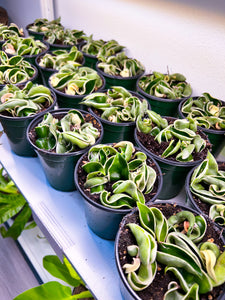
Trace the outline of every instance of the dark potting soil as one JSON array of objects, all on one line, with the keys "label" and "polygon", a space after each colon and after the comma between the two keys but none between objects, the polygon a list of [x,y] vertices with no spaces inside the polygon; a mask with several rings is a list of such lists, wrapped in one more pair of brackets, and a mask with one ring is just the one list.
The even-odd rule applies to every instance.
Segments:
[{"label": "dark potting soil", "polygon": [[[157,263],[157,272],[155,277],[151,285],[144,290],[135,293],[143,300],[163,300],[164,295],[168,289],[168,285],[170,281],[175,281],[179,283],[175,276],[170,272],[165,273],[164,270],[165,266],[161,264]],[[125,216],[122,221],[120,225],[119,231],[120,235],[118,247],[119,261],[121,266],[127,263],[132,263],[132,258],[128,255],[127,250],[128,245],[136,244],[136,240],[130,230],[125,224],[131,223],[135,223],[140,225],[138,215],[138,211],[136,208],[133,212]],[[210,239],[214,239],[214,242],[219,246],[221,251],[224,251],[220,232],[210,219],[207,219],[207,230],[205,236],[201,242],[204,242]],[[172,215],[177,213],[182,210],[179,205],[166,203],[164,204],[152,204],[148,204],[160,209],[167,219]],[[210,292],[206,294],[200,295],[200,300],[216,300],[223,291],[225,284],[215,288]]]},{"label": "dark potting soil", "polygon": [[[88,113],[84,114],[83,112],[84,119],[86,123],[87,122],[92,123],[95,128],[97,128],[100,133],[101,133],[101,126],[99,122],[97,121],[95,117]],[[32,128],[31,129],[29,133],[29,137],[33,144],[36,145],[37,136],[35,131],[35,127],[39,124],[38,123]],[[52,115],[55,117],[60,120],[65,116],[65,113],[61,113],[63,114]],[[74,152],[82,150],[78,147],[75,147]],[[48,152],[55,152],[55,150],[45,150]],[[54,111],[57,112],[57,111],[58,110]]]},{"label": "dark potting soil", "polygon": [[[208,216],[209,216],[209,211],[211,206],[212,205],[207,203],[205,202],[204,202],[195,195],[192,192],[192,197],[195,202],[201,211]],[[225,171],[225,162],[218,162],[219,170]]]},{"label": "dark potting soil", "polygon": [[[162,154],[169,145],[171,141],[165,142],[167,141],[162,141],[161,145],[156,141],[154,136],[140,132],[137,129],[137,136],[141,144],[148,150],[156,155],[161,157]],[[199,153],[195,152],[193,154],[193,160],[195,161],[202,160],[206,157],[208,150],[211,150],[211,144],[208,139],[206,135],[201,131],[197,131],[197,135],[198,133],[202,138],[206,140],[206,147],[200,152]],[[176,161],[177,152],[169,157],[166,158],[167,160]],[[167,121],[168,119],[168,124],[172,124],[173,123],[175,119],[173,118],[166,117]]]},{"label": "dark potting soil", "polygon": [[[95,202],[101,204],[100,199],[100,194],[91,194],[89,189],[84,189],[84,184],[86,181],[87,173],[83,170],[82,165],[83,167],[84,163],[88,161],[88,154],[86,154],[81,162],[78,167],[78,183],[80,187],[87,196]],[[159,184],[158,175],[159,177],[159,172],[157,167],[153,161],[149,158],[147,160],[147,165],[151,166],[156,172],[157,176],[156,181],[152,190],[149,194],[145,194],[145,199],[146,203],[152,200],[152,199],[155,195],[158,189]],[[109,182],[105,184],[105,190],[109,191],[107,192],[112,192],[112,185],[115,183],[113,182]]]}]

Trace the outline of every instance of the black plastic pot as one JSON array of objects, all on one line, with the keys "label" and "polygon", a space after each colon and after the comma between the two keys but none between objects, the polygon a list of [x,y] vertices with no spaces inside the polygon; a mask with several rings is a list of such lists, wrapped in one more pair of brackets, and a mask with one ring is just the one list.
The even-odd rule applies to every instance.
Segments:
[{"label": "black plastic pot", "polygon": [[[88,112],[89,111],[95,115],[101,122],[103,126],[104,130],[104,134],[103,138],[102,143],[109,143],[123,141],[123,140],[130,141],[133,143],[135,142],[134,137],[134,131],[136,126],[136,122],[127,122],[119,123],[111,122],[102,118],[94,112],[92,108],[88,108]],[[140,95],[134,92],[130,91],[129,92],[133,95],[139,98],[139,99],[143,99]],[[151,108],[149,103],[148,107],[149,111]],[[106,90],[101,91],[105,93]]]},{"label": "black plastic pot", "polygon": [[[78,109],[87,110],[87,108],[85,105],[81,104],[80,105],[81,100],[88,94],[80,95],[69,95],[56,89],[53,87],[52,86],[50,82],[50,78],[49,77],[48,86],[52,89],[53,89],[57,96],[57,101],[59,108],[73,108]],[[102,85],[98,90],[97,92],[101,92],[105,87],[105,81],[104,77],[99,74],[102,80]]]},{"label": "black plastic pot", "polygon": [[43,41],[44,35],[44,33],[42,32],[36,32],[29,29],[29,27],[30,27],[34,24],[32,23],[31,23],[27,25],[26,28],[27,31],[30,36],[32,36],[37,40]]},{"label": "black plastic pot", "polygon": [[186,100],[191,96],[180,99],[173,99],[161,98],[153,96],[149,94],[142,90],[139,86],[139,82],[141,78],[139,78],[137,82],[136,88],[138,93],[139,93],[148,100],[151,106],[152,110],[161,115],[166,116],[177,117],[178,115],[178,108],[179,104],[183,99]]},{"label": "black plastic pot", "polygon": [[[120,289],[124,300],[142,300],[142,299],[131,287],[128,282],[120,263],[119,253],[118,249],[119,247],[118,246],[120,242],[122,229],[126,226],[127,222],[127,218],[131,216],[136,216],[132,218],[132,222],[136,222],[134,221],[138,219],[138,211],[137,209],[133,209],[132,211],[123,218],[120,224],[119,229],[116,236],[114,249],[116,265],[119,276],[120,282]],[[154,203],[152,202],[147,205],[157,207],[158,203],[160,205],[165,205],[165,210],[166,212],[166,207],[168,207],[168,205],[175,205],[170,203],[160,202]],[[183,205],[178,204],[180,205],[175,204],[178,207],[182,209],[183,210],[188,210],[196,214],[196,211],[188,207]],[[218,237],[223,244],[225,244],[225,240],[224,239],[221,235],[219,230],[215,225],[215,232],[217,232]],[[225,285],[223,285],[223,292],[220,297],[219,296],[217,300],[224,300],[225,298]],[[207,222],[212,222],[208,219],[207,217]],[[149,299],[154,299],[150,297]],[[162,284],[163,286],[163,282],[162,280]],[[162,211],[163,213],[163,208]],[[158,299],[161,300],[163,299]]]},{"label": "black plastic pot", "polygon": [[[208,211],[203,211],[203,210],[194,199],[194,197],[190,189],[190,183],[192,175],[197,166],[190,170],[186,178],[185,185],[185,191],[188,205],[189,205],[196,211],[205,216],[209,217],[209,210],[211,205],[206,203],[204,203],[205,209],[203,209]],[[221,162],[217,162],[220,170],[221,170],[225,171],[225,162],[219,161]],[[224,230],[225,228],[215,223],[215,225],[219,227],[221,231],[225,234]]]},{"label": "black plastic pot", "polygon": [[[44,53],[42,53],[37,56],[35,60],[35,64],[39,70],[39,72],[42,78],[44,85],[49,86],[49,80],[50,76],[56,72],[58,72],[58,70],[50,68],[43,67],[39,65],[40,60],[45,54],[50,53],[52,54],[52,51],[47,51]],[[85,63],[85,59],[83,58],[82,62],[79,64],[84,65]]]},{"label": "black plastic pot", "polygon": [[[95,234],[104,239],[114,240],[118,230],[119,225],[122,219],[127,213],[131,212],[132,209],[117,209],[109,208],[98,203],[94,201],[85,194],[83,190],[80,186],[79,183],[78,170],[79,166],[83,160],[85,155],[83,155],[79,160],[76,165],[74,173],[74,178],[76,187],[82,196],[84,200],[85,215],[86,217],[87,223],[90,228]],[[152,201],[156,200],[161,190],[162,186],[162,174],[160,168],[155,160],[151,157],[151,161],[153,161],[156,167],[157,177],[158,183],[158,187],[157,191],[154,196],[151,200]]]},{"label": "black plastic pot", "polygon": [[44,111],[41,112],[35,115],[26,117],[15,117],[9,116],[2,114],[0,114],[0,121],[4,130],[5,134],[6,134],[12,151],[16,154],[20,156],[36,156],[35,152],[28,141],[26,135],[27,128],[33,119],[37,117],[37,116],[41,116],[51,109],[53,109],[56,103],[56,96],[54,92],[55,91],[51,91],[54,102],[51,106]]},{"label": "black plastic pot", "polygon": [[173,198],[179,194],[179,193],[182,189],[185,183],[185,180],[188,173],[193,167],[199,164],[202,160],[187,162],[182,162],[174,161],[164,158],[162,158],[151,152],[142,144],[137,135],[137,129],[135,129],[134,137],[135,139],[136,144],[143,150],[151,157],[152,157],[156,160],[160,167],[162,171],[163,177],[163,185],[162,190],[158,197],[159,199],[163,200],[167,200]]},{"label": "black plastic pot", "polygon": [[[42,149],[38,148],[31,140],[29,133],[33,129],[43,120],[43,114],[42,116],[35,118],[29,125],[27,129],[27,138],[30,144],[39,157],[40,161],[46,177],[51,186],[56,189],[62,191],[71,191],[75,190],[74,175],[74,169],[77,162],[81,155],[85,153],[90,147],[74,152],[69,153],[65,153],[59,154]],[[49,111],[54,117],[61,116],[67,114],[70,109],[60,109],[56,110]],[[101,129],[101,133],[99,138],[97,139],[96,144],[100,143],[102,139],[103,133],[103,128],[100,122],[96,118],[96,120],[99,125]],[[80,110],[80,111],[84,116],[87,112]]]},{"label": "black plastic pot", "polygon": [[[212,145],[212,152],[215,157],[219,154],[224,147],[225,145],[225,130],[208,129],[203,127],[199,127],[208,137]],[[185,118],[185,116],[182,112],[182,107],[184,103],[187,99],[185,99],[181,101],[178,108],[179,115],[181,118]],[[199,97],[193,97],[193,99],[197,99]]]},{"label": "black plastic pot", "polygon": [[68,50],[68,51],[74,46],[78,47],[79,49],[79,45],[84,42],[82,41],[84,40],[79,41],[77,44],[73,45],[57,44],[52,44],[47,42],[45,38],[42,40],[47,44],[49,45],[49,50],[52,51],[61,49]]},{"label": "black plastic pot", "polygon": [[135,76],[129,77],[116,76],[110,75],[104,72],[99,68],[98,67],[98,61],[96,65],[96,70],[105,78],[106,84],[105,88],[110,88],[113,86],[121,86],[127,89],[127,90],[136,91],[136,88],[137,80],[143,75],[144,71],[142,73]]}]

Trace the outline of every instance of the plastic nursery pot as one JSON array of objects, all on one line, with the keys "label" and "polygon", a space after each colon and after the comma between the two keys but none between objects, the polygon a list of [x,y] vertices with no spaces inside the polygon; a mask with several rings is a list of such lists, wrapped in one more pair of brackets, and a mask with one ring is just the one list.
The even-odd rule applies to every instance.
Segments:
[{"label": "plastic nursery pot", "polygon": [[47,42],[45,38],[42,40],[47,44],[49,45],[49,50],[52,51],[62,49],[67,50],[69,51],[73,46],[77,46],[79,49],[79,45],[84,42],[82,41],[84,40],[82,40],[76,44],[75,45],[73,44],[74,45],[58,44],[52,44]]},{"label": "plastic nursery pot", "polygon": [[[78,109],[87,110],[87,107],[84,105],[79,103],[87,94],[81,95],[69,95],[63,92],[58,90],[51,86],[50,79],[49,77],[48,86],[52,89],[53,89],[57,96],[57,101],[59,108],[73,108]],[[97,92],[101,92],[105,87],[105,81],[104,77],[99,74],[102,80],[102,85],[97,91]]]},{"label": "plastic nursery pot", "polygon": [[[50,185],[54,188],[61,191],[75,191],[74,174],[74,169],[77,162],[81,155],[85,153],[90,147],[73,152],[60,154],[53,152],[48,151],[37,147],[34,142],[31,138],[31,133],[34,129],[43,119],[43,115],[34,119],[29,125],[27,129],[27,138],[34,150],[37,154],[39,158],[46,177]],[[55,110],[49,111],[54,117],[62,117],[67,114],[70,109],[59,109]],[[93,116],[97,123],[100,130],[100,137],[96,140],[96,144],[100,143],[102,139],[103,133],[103,129],[101,123]],[[85,111],[79,110],[85,117],[87,114],[92,115]]]},{"label": "plastic nursery pot", "polygon": [[[138,223],[138,209],[134,209],[123,218],[120,224],[119,229],[116,236],[114,248],[115,257],[116,265],[119,277],[121,294],[122,294],[124,300],[132,300],[155,299],[164,300],[162,293],[167,291],[168,284],[170,281],[174,281],[174,276],[170,276],[169,272],[165,273],[163,268],[159,268],[156,275],[155,280],[154,284],[154,280],[147,289],[139,292],[134,291],[129,284],[125,275],[124,270],[121,265],[121,261],[125,264],[124,260],[126,256],[128,243],[132,240],[133,245],[134,241],[132,234],[128,230],[127,223]],[[190,211],[196,215],[196,211],[186,206],[174,203],[167,203],[163,201],[160,201],[156,203],[152,202],[147,205],[151,207],[158,207],[167,218],[174,213],[182,210],[186,210]],[[221,235],[220,230],[212,223],[210,219],[206,218],[207,224],[211,227],[214,232],[213,234],[221,246],[221,247],[225,244],[225,240]],[[204,294],[202,298],[200,294],[200,299],[210,299],[225,300],[225,285],[223,284],[219,290],[220,297],[216,298],[208,298],[208,294]],[[159,279],[156,279],[157,275]],[[124,251],[126,253],[121,253]],[[211,236],[209,232],[210,238]]]},{"label": "plastic nursery pot", "polygon": [[[173,161],[166,158],[162,158],[159,156],[148,150],[142,143],[139,138],[137,133],[137,129],[135,129],[134,137],[135,139],[136,144],[143,150],[151,157],[152,157],[156,160],[160,167],[163,175],[163,186],[161,192],[158,197],[159,199],[163,200],[167,200],[176,197],[182,189],[185,183],[185,180],[188,173],[193,167],[199,164],[202,160],[193,161],[187,162],[183,162]],[[207,139],[207,136],[205,136],[205,139]]]},{"label": "plastic nursery pot", "polygon": [[[211,151],[215,157],[219,154],[225,145],[225,130],[208,129],[203,127],[199,127],[208,137],[208,138],[212,145],[212,151]],[[185,116],[182,112],[182,107],[184,103],[187,99],[185,99],[181,101],[178,108],[179,115],[181,118],[185,118]],[[197,97],[192,97],[194,100],[199,98]]]},{"label": "plastic nursery pot", "polygon": [[[196,211],[205,216],[209,217],[209,213],[210,207],[211,205],[205,202],[204,202],[200,199],[198,199],[197,195],[192,194],[192,193],[190,189],[190,184],[192,175],[197,166],[192,169],[189,172],[186,178],[185,185],[185,189],[187,204],[191,207]],[[225,171],[225,162],[219,161],[218,162],[219,170],[221,170]],[[214,224],[219,227],[223,232],[224,234],[224,227],[221,226],[216,223]]]},{"label": "plastic nursery pot", "polygon": [[[74,173],[74,178],[76,187],[79,192],[82,196],[84,200],[85,218],[86,216],[87,223],[89,227],[95,234],[104,239],[110,240],[114,240],[118,230],[120,223],[122,219],[127,213],[131,212],[132,209],[115,209],[104,206],[99,202],[92,200],[84,191],[79,183],[80,182],[79,173],[78,171],[83,160],[87,159],[87,152],[79,160],[76,165]],[[154,194],[150,202],[156,200],[161,190],[162,186],[162,174],[160,168],[157,163],[153,158],[149,158],[153,164],[157,174],[157,184],[156,182],[157,190],[152,194]]]},{"label": "plastic nursery pot", "polygon": [[25,156],[27,157],[36,156],[35,152],[28,141],[26,135],[27,128],[33,119],[37,117],[37,116],[41,116],[51,109],[53,109],[56,103],[56,96],[54,92],[55,91],[51,91],[52,96],[54,100],[54,102],[45,110],[37,114],[32,116],[22,117],[13,117],[3,113],[0,113],[0,121],[4,130],[5,134],[6,134],[12,151],[16,154],[20,156]]},{"label": "plastic nursery pot", "polygon": [[[118,142],[123,140],[130,141],[135,144],[134,135],[134,131],[136,126],[136,122],[129,122],[119,123],[111,122],[107,120],[103,119],[97,114],[95,112],[92,108],[88,108],[88,112],[89,111],[95,115],[100,120],[102,124],[104,129],[104,133],[102,143],[107,143]],[[142,99],[139,94],[135,93],[136,92],[128,91],[130,92],[135,96],[139,98],[140,99]],[[148,107],[149,111],[151,109],[150,105],[149,103]]]},{"label": "plastic nursery pot", "polygon": [[32,22],[30,25],[29,23],[26,27],[26,29],[29,35],[34,37],[34,39],[42,41],[44,37],[44,33],[42,32],[36,32],[29,29],[29,26],[30,28],[33,24]]},{"label": "plastic nursery pot", "polygon": [[127,90],[136,91],[136,84],[139,77],[143,75],[144,71],[142,73],[135,76],[129,77],[116,76],[110,75],[104,72],[99,68],[98,67],[98,61],[96,64],[96,70],[103,76],[104,76],[106,83],[106,88],[109,88],[113,86],[121,86],[127,89]]},{"label": "plastic nursery pot", "polygon": [[[39,54],[36,58],[35,61],[35,63],[37,67],[38,68],[43,81],[44,85],[49,86],[49,79],[52,74],[56,72],[58,72],[58,70],[50,68],[48,68],[40,66],[40,61],[43,56],[47,53],[51,53],[51,51],[47,51],[47,52]],[[84,57],[81,63],[79,64],[84,65],[85,61]]]},{"label": "plastic nursery pot", "polygon": [[149,102],[153,111],[154,111],[161,115],[166,116],[177,117],[178,115],[178,108],[179,104],[183,99],[186,100],[190,97],[188,97],[180,99],[173,99],[161,98],[153,96],[149,94],[142,90],[139,86],[139,82],[141,78],[139,78],[137,82],[136,88],[138,93],[139,93],[146,98]]}]

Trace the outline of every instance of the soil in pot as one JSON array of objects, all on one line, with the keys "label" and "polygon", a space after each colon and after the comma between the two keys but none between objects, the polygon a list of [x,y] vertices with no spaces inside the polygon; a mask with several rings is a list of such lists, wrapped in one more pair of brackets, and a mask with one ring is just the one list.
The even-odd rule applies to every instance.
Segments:
[{"label": "soil in pot", "polygon": [[[136,292],[132,290],[128,283],[126,279],[126,275],[127,274],[123,273],[122,280],[123,281],[122,286],[125,282],[125,290],[130,290],[125,297],[124,299],[128,299],[126,297],[129,293],[130,299],[141,300],[153,300],[157,299],[162,300],[164,299],[164,295],[168,289],[169,282],[178,280],[172,272],[165,272],[165,265],[161,263],[157,262],[157,269],[155,277],[152,283],[145,289],[141,291]],[[131,264],[132,260],[131,256],[127,253],[127,245],[136,245],[137,243],[135,238],[130,229],[125,225],[129,223],[134,223],[140,225],[140,222],[137,208],[129,214],[124,217],[121,223],[116,239],[115,249],[116,251],[117,267],[120,273],[123,272],[122,265],[123,267],[126,263]],[[212,238],[219,247],[220,251],[224,251],[224,239],[221,238],[220,232],[210,219],[206,219],[207,225],[207,229],[205,234],[201,242],[212,241]],[[191,210],[185,207],[174,204],[166,203],[151,203],[147,206],[152,207],[150,206],[156,207],[161,210],[163,214],[167,219],[171,216],[183,210]],[[211,291],[206,294],[199,295],[201,300],[218,299],[222,300],[221,296],[224,292],[225,283],[220,286],[216,287]],[[196,214],[192,209],[191,211],[196,215]]]}]

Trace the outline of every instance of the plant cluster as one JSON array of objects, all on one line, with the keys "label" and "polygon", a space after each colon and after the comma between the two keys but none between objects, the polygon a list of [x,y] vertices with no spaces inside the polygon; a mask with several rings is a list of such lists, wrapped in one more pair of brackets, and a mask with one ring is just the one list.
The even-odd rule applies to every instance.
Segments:
[{"label": "plant cluster", "polygon": [[14,55],[18,55],[22,56],[24,55],[28,55],[33,56],[31,55],[36,55],[46,50],[47,50],[47,46],[42,42],[40,40],[36,40],[32,37],[25,37],[27,38],[22,37],[14,36],[16,37],[12,37],[5,42],[2,47],[7,54]]},{"label": "plant cluster", "polygon": [[94,108],[101,112],[101,118],[108,121],[117,123],[126,122],[134,122],[139,115],[144,113],[148,109],[148,104],[147,100],[143,99],[142,100],[136,96],[132,95],[129,91],[122,87],[117,86],[113,86],[104,93],[94,93],[87,96],[82,100],[81,104]]},{"label": "plant cluster", "polygon": [[222,226],[225,226],[225,171],[219,170],[218,164],[213,155],[209,151],[206,158],[195,170],[192,175],[190,182],[190,189],[191,193],[195,195],[199,199],[204,202],[210,205],[209,216],[215,222]]},{"label": "plant cluster", "polygon": [[204,127],[208,129],[225,130],[225,105],[221,100],[214,98],[209,94],[207,93],[203,93],[200,97],[194,98],[190,98],[183,103],[181,110],[182,112],[187,118],[196,120],[198,125],[199,126]]},{"label": "plant cluster", "polygon": [[39,32],[44,33],[48,31],[53,30],[56,28],[63,28],[61,24],[60,25],[61,19],[60,17],[54,20],[50,21],[48,19],[44,18],[39,18],[34,21],[29,27],[29,31],[30,30],[34,32]]},{"label": "plant cluster", "polygon": [[141,75],[144,71],[144,66],[136,59],[130,58],[124,53],[126,52],[121,52],[114,55],[108,57],[104,57],[98,58],[102,61],[98,63],[98,68],[104,72],[105,73],[114,76],[118,76],[126,78],[128,77],[132,77],[137,75]]},{"label": "plant cluster", "polygon": [[56,50],[49,53],[44,54],[40,59],[39,64],[41,67],[48,68],[55,70],[59,70],[64,66],[68,64],[73,66],[76,67],[81,66],[81,64],[83,60],[83,56],[82,52],[78,51],[77,47],[73,46],[69,51],[62,49]]},{"label": "plant cluster", "polygon": [[69,95],[84,95],[92,93],[93,91],[97,91],[103,85],[103,81],[96,71],[88,67],[77,67],[67,64],[61,68],[60,71],[54,74],[50,78],[50,82],[51,86],[57,90],[62,91]]},{"label": "plant cluster", "polygon": [[90,55],[95,56],[98,58],[103,60],[105,58],[116,54],[124,49],[124,46],[119,45],[117,41],[115,40],[113,40],[105,41],[101,39],[97,40],[93,40],[93,35],[88,36],[90,37],[84,37],[84,40],[88,41],[82,46],[82,52],[83,52]]},{"label": "plant cluster", "polygon": [[12,84],[5,85],[5,86],[0,92],[0,113],[6,111],[13,117],[22,117],[31,116],[40,112],[44,110],[46,106],[50,106],[54,100],[51,94],[50,89],[42,85],[34,84],[30,81],[22,88],[20,88]]},{"label": "plant cluster", "polygon": [[0,24],[0,41],[4,41],[9,39],[13,37],[22,36],[24,36],[23,29],[18,27],[16,24],[12,23],[9,24],[11,25]]},{"label": "plant cluster", "polygon": [[176,154],[176,161],[186,162],[189,161],[193,161],[193,154],[196,152],[201,152],[206,146],[206,140],[201,137],[197,132],[197,124],[194,120],[180,119],[175,119],[173,123],[169,125],[166,118],[162,118],[160,115],[153,111],[147,110],[144,115],[139,115],[136,122],[137,130],[146,134],[153,136],[155,141],[160,145],[164,142],[170,143],[168,145],[160,157],[166,158],[170,158],[171,156]]},{"label": "plant cluster", "polygon": [[49,112],[44,115],[42,121],[35,127],[36,139],[36,145],[38,148],[46,150],[57,153],[68,153],[73,152],[78,150],[76,149],[84,149],[94,144],[96,140],[100,135],[100,133],[98,129],[94,127],[92,123],[85,121],[85,118],[81,112],[77,110],[71,110],[62,118],[56,118]]},{"label": "plant cluster", "polygon": [[35,226],[35,222],[31,222],[28,226],[27,224],[32,214],[31,210],[28,204],[11,179],[5,172],[1,166],[0,171],[0,224],[2,224],[14,217],[14,220],[11,226],[7,230],[3,225],[0,229],[0,232],[3,238],[10,237],[15,240],[19,237],[23,230],[31,228]]},{"label": "plant cluster", "polygon": [[225,282],[224,272],[225,270],[225,252],[221,252],[219,246],[211,240],[202,242],[207,230],[207,223],[203,216],[199,215],[194,215],[191,211],[184,210],[172,215],[167,219],[158,207],[148,207],[141,203],[137,203],[139,211],[139,217],[140,225],[132,222],[127,224],[127,226],[136,240],[136,243],[127,245],[127,254],[133,259],[131,263],[125,263],[122,267],[127,275],[128,282],[133,290],[138,291],[144,290],[153,282],[156,275],[158,264],[165,266],[165,273],[172,272],[176,279],[168,284],[168,289],[163,299],[167,300],[172,299],[176,300],[181,299],[199,299],[199,295],[208,293],[218,286]]},{"label": "plant cluster", "polygon": [[0,51],[0,84],[16,84],[25,82],[29,80],[34,76],[36,71],[29,62],[25,61],[22,56],[17,56],[17,55],[10,58],[9,59],[7,55],[4,51]]},{"label": "plant cluster", "polygon": [[45,36],[44,40],[48,43],[51,44],[70,45],[77,45],[82,39],[83,41],[84,33],[84,32],[80,30],[72,29],[64,29],[60,27],[56,27],[56,28],[49,30],[45,32]]},{"label": "plant cluster", "polygon": [[[85,161],[82,167],[86,174],[86,181],[83,188],[89,190],[91,194],[99,194],[101,204],[107,207],[118,209],[121,208],[131,208],[136,206],[137,202],[145,203],[145,198],[144,194],[148,194],[151,192],[156,181],[156,171],[147,164],[147,158],[146,154],[140,151],[136,151],[134,146],[131,142],[123,141],[112,145],[102,144],[93,146],[89,151],[87,161]],[[112,183],[112,192],[108,191],[106,187],[108,183]]]},{"label": "plant cluster", "polygon": [[167,74],[163,74],[159,72],[154,72],[151,74],[142,76],[139,81],[138,84],[141,89],[146,93],[153,96],[160,98],[173,99],[179,99],[191,96],[192,92],[192,89],[190,85],[186,81],[186,77],[183,75],[179,73]]}]

